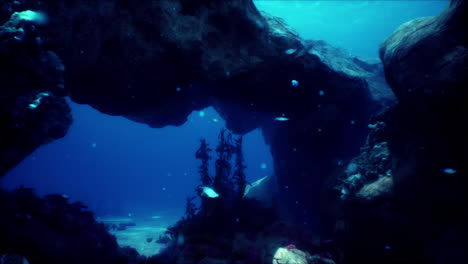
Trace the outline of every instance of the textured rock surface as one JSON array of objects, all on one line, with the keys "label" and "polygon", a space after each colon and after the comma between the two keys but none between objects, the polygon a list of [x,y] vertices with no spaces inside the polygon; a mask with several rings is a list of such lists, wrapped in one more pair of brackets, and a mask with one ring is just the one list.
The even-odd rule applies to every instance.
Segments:
[{"label": "textured rock surface", "polygon": [[70,203],[65,195],[54,194],[41,198],[35,195],[32,189],[23,188],[8,192],[0,189],[0,203],[2,207],[2,216],[0,220],[0,254],[7,253],[19,253],[26,256],[31,263],[48,263],[52,264],[67,263],[73,264],[78,263],[98,263],[121,264],[135,263],[138,255],[134,249],[121,249],[113,236],[106,231],[104,224],[96,222],[92,212],[88,211],[84,205],[79,202]]},{"label": "textured rock surface", "polygon": [[[335,197],[342,196],[341,208],[333,213],[340,219],[336,229],[343,239],[349,262],[369,263],[382,262],[382,255],[388,263],[412,262],[417,263],[465,263],[467,257],[462,245],[466,245],[467,229],[466,178],[466,121],[466,92],[468,72],[466,67],[467,45],[465,24],[462,19],[468,15],[465,1],[454,0],[438,17],[416,19],[403,25],[382,44],[380,52],[387,79],[399,101],[396,106],[373,119],[371,133],[359,156],[353,159],[347,170],[339,178],[336,190],[347,188],[346,196],[337,192]],[[386,191],[372,198],[362,194],[376,183],[389,182],[393,183],[378,187]]]},{"label": "textured rock surface", "polygon": [[[50,15],[43,39],[44,46],[57,52],[66,66],[65,83],[72,100],[90,105],[107,114],[118,115],[156,127],[183,124],[190,111],[213,105],[227,121],[227,127],[237,133],[245,133],[255,128],[262,128],[275,160],[275,168],[286,208],[291,208],[292,215],[299,214],[298,221],[302,223],[319,222],[307,220],[318,207],[319,195],[324,181],[339,160],[346,160],[357,153],[368,131],[367,121],[372,111],[381,104],[376,100],[392,98],[388,91],[380,90],[382,86],[379,66],[349,55],[322,42],[305,42],[280,19],[258,11],[251,0],[219,1],[120,1],[114,0],[92,1],[47,1],[6,1],[0,17],[9,12],[28,9],[43,11]],[[286,116],[290,120],[286,122],[274,121],[277,116]],[[292,87],[291,80],[299,81],[298,87]]]},{"label": "textured rock surface", "polygon": [[466,30],[463,26],[467,9],[466,1],[458,0],[453,0],[448,7],[438,16],[415,19],[402,25],[389,37],[382,44],[380,50],[380,56],[384,64],[386,79],[400,101],[427,108],[431,106],[430,101],[435,100],[446,103],[451,102],[460,102],[464,95],[463,85],[467,83],[466,61],[468,52],[467,48],[468,42],[466,35]]},{"label": "textured rock surface", "polygon": [[40,146],[65,135],[72,121],[69,107],[63,97],[65,93],[64,84],[64,66],[60,58],[53,52],[45,48],[41,43],[41,28],[31,22],[12,19],[5,22],[0,28],[0,85],[1,89],[0,98],[0,176],[14,166]]}]

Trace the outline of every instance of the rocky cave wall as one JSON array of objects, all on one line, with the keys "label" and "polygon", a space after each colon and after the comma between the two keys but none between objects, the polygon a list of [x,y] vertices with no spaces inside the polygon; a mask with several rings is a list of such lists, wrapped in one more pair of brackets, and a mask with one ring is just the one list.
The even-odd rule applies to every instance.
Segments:
[{"label": "rocky cave wall", "polygon": [[[381,51],[383,64],[350,55],[323,42],[303,40],[280,19],[257,11],[251,0],[225,1],[133,1],[116,0],[94,1],[47,1],[4,1],[0,11],[0,59],[2,92],[0,113],[2,130],[0,174],[6,172],[39,146],[64,135],[71,122],[69,109],[64,100],[66,95],[78,103],[86,103],[107,114],[118,115],[156,127],[183,124],[189,112],[213,105],[225,119],[230,130],[242,134],[256,128],[261,128],[273,154],[283,213],[308,226],[317,226],[324,206],[330,217],[325,219],[329,229],[343,231],[344,242],[351,237],[358,237],[364,228],[373,228],[376,232],[366,241],[380,241],[389,234],[406,234],[410,226],[426,223],[408,241],[417,242],[431,222],[423,219],[436,219],[442,237],[445,218],[459,219],[463,208],[459,198],[465,187],[463,180],[464,135],[463,124],[466,120],[462,106],[466,100],[463,88],[466,83],[466,43],[462,20],[467,11],[464,1],[452,1],[450,7],[438,17],[418,19],[403,25],[384,42]],[[11,13],[30,9],[48,13],[49,23],[44,25],[10,19]],[[387,80],[398,99],[398,104],[394,106],[394,98],[383,77],[383,66]],[[439,174],[443,168],[456,168],[455,175]],[[390,110],[369,120],[370,116],[386,108]],[[409,237],[395,235],[391,239],[400,241]],[[360,154],[359,150],[370,130],[370,135]],[[287,117],[289,121],[279,122],[275,117]],[[344,166],[354,155],[353,166]],[[298,80],[298,87],[291,86],[292,80]],[[351,178],[360,172],[361,178]]]},{"label": "rocky cave wall", "polygon": [[[27,10],[44,11],[49,19],[47,26],[22,21],[22,25],[9,28],[23,29],[27,38],[36,43],[38,52],[53,51],[62,59],[66,69],[61,91],[48,87],[40,88],[61,100],[65,94],[78,103],[86,103],[107,114],[118,115],[156,127],[183,124],[191,111],[213,105],[226,120],[229,129],[241,134],[256,128],[262,129],[274,157],[276,175],[281,189],[283,206],[302,223],[318,222],[319,195],[326,177],[341,163],[356,155],[368,132],[367,122],[371,114],[392,102],[393,96],[386,86],[380,64],[350,55],[321,41],[304,41],[280,19],[258,11],[251,0],[223,1],[131,1],[116,0],[93,1],[6,1],[1,10],[0,19],[5,23],[13,12]],[[14,163],[2,164],[4,172],[30,153],[24,151]],[[37,130],[31,125],[27,125],[29,133],[20,139],[30,138]],[[45,135],[37,145],[26,144],[32,150],[47,141]],[[12,95],[10,102],[17,102],[25,93]],[[275,117],[288,117],[288,122],[278,122]],[[18,57],[9,57],[6,61],[23,61]],[[292,79],[299,82],[297,88],[291,85]],[[28,92],[34,85],[25,85]],[[1,46],[8,45],[2,37]],[[69,126],[69,122],[62,122],[64,128]],[[7,50],[5,56],[14,54]],[[10,108],[3,111],[10,115]],[[42,111],[45,104],[36,109]]]},{"label": "rocky cave wall", "polygon": [[415,19],[402,25],[382,43],[380,50],[387,80],[398,99],[397,105],[372,119],[372,130],[360,154],[349,163],[346,170],[339,173],[330,193],[340,191],[342,197],[333,199],[337,210],[328,212],[335,216],[335,230],[341,236],[351,263],[382,263],[382,256],[386,256],[385,263],[411,262],[416,263],[464,263],[467,259],[464,247],[468,233],[466,195],[467,186],[466,182],[467,120],[466,111],[468,79],[467,60],[468,44],[464,19],[468,14],[466,1],[453,0],[439,16]]}]

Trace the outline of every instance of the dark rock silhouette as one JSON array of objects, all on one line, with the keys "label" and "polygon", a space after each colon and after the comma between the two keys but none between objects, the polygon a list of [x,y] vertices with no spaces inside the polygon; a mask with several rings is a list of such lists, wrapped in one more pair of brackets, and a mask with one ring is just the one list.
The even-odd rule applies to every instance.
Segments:
[{"label": "dark rock silhouette", "polygon": [[61,59],[52,51],[43,45],[41,40],[44,36],[39,25],[35,25],[35,21],[25,21],[13,16],[9,19],[0,23],[0,84],[1,88],[0,101],[0,176],[15,166],[28,155],[41,145],[48,143],[65,135],[72,121],[69,107],[63,97],[66,93],[64,81],[64,66]]},{"label": "dark rock silhouette", "polygon": [[[335,231],[348,262],[366,263],[425,262],[441,263],[466,259],[461,248],[467,237],[465,163],[467,117],[465,113],[467,77],[466,63],[467,45],[464,19],[467,15],[466,1],[452,0],[448,8],[437,17],[416,19],[403,25],[383,43],[380,52],[386,79],[399,102],[395,105],[394,96],[383,81],[381,64],[347,54],[320,41],[304,41],[280,19],[258,11],[251,0],[213,1],[202,0],[146,1],[103,0],[99,1],[20,1],[4,0],[0,9],[0,82],[4,91],[0,96],[0,124],[2,131],[0,146],[0,174],[4,174],[40,145],[64,136],[71,121],[69,109],[62,97],[68,94],[75,102],[88,104],[107,114],[118,115],[156,127],[183,124],[191,111],[213,105],[227,122],[227,128],[235,133],[243,134],[260,127],[273,154],[281,214],[302,229]],[[34,211],[49,210],[58,228],[63,228],[63,197],[53,196],[24,205]],[[30,9],[49,13],[50,24],[36,27],[30,22],[8,21],[12,13]],[[178,253],[192,259],[202,260],[208,247],[199,246]],[[228,213],[214,224],[201,226],[206,229],[234,220]],[[88,223],[92,221],[92,214],[84,211],[77,219]],[[247,207],[241,214],[247,219],[258,207]],[[81,204],[64,206],[75,214],[81,211]],[[226,244],[225,240],[209,236],[209,243]],[[220,248],[211,257],[218,258],[227,253]],[[235,251],[242,257],[245,252]]]},{"label": "dark rock silhouette", "polygon": [[399,100],[396,106],[373,118],[369,137],[359,156],[353,159],[346,170],[334,185],[334,198],[343,207],[330,213],[336,216],[335,230],[341,237],[344,244],[346,260],[351,263],[400,263],[404,262],[421,263],[464,263],[467,259],[464,247],[468,231],[466,195],[466,128],[460,125],[467,122],[465,107],[467,97],[463,93],[468,84],[466,62],[468,52],[464,18],[468,15],[466,1],[454,0],[439,16],[416,19],[403,25],[383,42],[380,51],[387,80]]},{"label": "dark rock silhouette", "polygon": [[[381,71],[380,66],[349,55],[322,42],[304,41],[281,19],[258,11],[251,0],[189,2],[185,1],[127,1],[106,0],[97,2],[44,1],[41,5],[35,1],[24,1],[14,6],[11,1],[6,1],[13,11],[29,9],[43,11],[48,14],[50,23],[44,27],[44,45],[53,50],[62,58],[66,67],[65,79],[71,99],[79,103],[86,103],[107,114],[118,115],[156,127],[183,124],[191,111],[213,105],[226,121],[228,129],[236,133],[244,134],[256,128],[262,128],[277,165],[275,174],[280,185],[288,188],[282,200],[300,223],[309,222],[310,227],[318,226],[320,220],[315,218],[318,207],[319,194],[324,182],[339,160],[347,160],[357,153],[367,134],[367,121],[373,111],[385,104],[380,99],[391,101],[391,92],[382,92]],[[289,118],[289,122],[276,122],[275,118],[283,115]],[[295,88],[291,84],[293,79],[299,83]],[[296,207],[297,200],[302,204]]]},{"label": "dark rock silhouette", "polygon": [[104,224],[96,222],[93,213],[86,210],[81,205],[78,211],[76,204],[68,202],[68,197],[58,194],[49,195],[44,198],[37,197],[32,189],[22,187],[13,191],[6,191],[0,190],[0,201],[2,213],[0,220],[0,255],[7,253],[14,253],[23,255],[32,263],[72,263],[101,263],[118,264],[135,263],[139,257],[134,249],[126,248],[119,248],[115,238],[107,232]]}]

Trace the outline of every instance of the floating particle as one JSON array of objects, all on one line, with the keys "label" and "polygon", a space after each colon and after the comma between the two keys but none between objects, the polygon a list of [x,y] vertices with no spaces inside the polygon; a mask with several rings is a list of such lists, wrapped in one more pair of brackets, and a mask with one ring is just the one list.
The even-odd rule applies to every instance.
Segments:
[{"label": "floating particle", "polygon": [[446,174],[455,174],[457,171],[454,169],[450,168],[447,168],[443,169],[443,172]]},{"label": "floating particle", "polygon": [[199,114],[200,117],[204,117],[205,116],[205,112],[204,111],[200,111]]},{"label": "floating particle", "polygon": [[387,245],[383,247],[385,248],[383,249],[387,250],[391,250],[393,248],[391,246]]},{"label": "floating particle", "polygon": [[219,122],[219,119],[215,118],[214,118],[211,120],[215,123]]},{"label": "floating particle", "polygon": [[260,166],[260,168],[264,170],[267,169],[267,164],[265,163],[261,163]]},{"label": "floating particle", "polygon": [[323,90],[320,90],[319,93],[320,96],[323,96],[325,94]]},{"label": "floating particle", "polygon": [[288,118],[283,116],[281,117],[276,117],[275,120],[278,121],[285,122],[283,121],[287,121],[290,119]]},{"label": "floating particle", "polygon": [[92,143],[91,147],[92,145],[92,148],[96,148],[97,147],[97,143]]},{"label": "floating particle", "polygon": [[167,190],[166,187],[162,187],[162,191],[166,191]]},{"label": "floating particle", "polygon": [[353,121],[352,119],[350,122],[351,125],[354,125],[355,123],[354,119]]},{"label": "floating particle", "polygon": [[182,89],[180,87],[176,87],[176,92],[180,92]]},{"label": "floating particle", "polygon": [[291,86],[294,87],[298,87],[299,83],[297,80],[291,80]]},{"label": "floating particle", "polygon": [[319,128],[317,130],[319,133],[323,131],[321,130],[323,129]]}]

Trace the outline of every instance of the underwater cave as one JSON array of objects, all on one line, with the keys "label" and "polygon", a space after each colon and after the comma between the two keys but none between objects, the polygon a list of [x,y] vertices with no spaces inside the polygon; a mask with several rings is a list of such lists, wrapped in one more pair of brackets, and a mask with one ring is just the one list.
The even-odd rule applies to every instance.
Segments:
[{"label": "underwater cave", "polygon": [[288,264],[419,263],[466,263],[467,216],[465,175],[466,123],[464,88],[467,84],[466,2],[462,0],[414,1],[311,1],[221,0],[127,1],[5,1],[0,4],[0,153],[0,264],[7,263],[187,263]]}]

